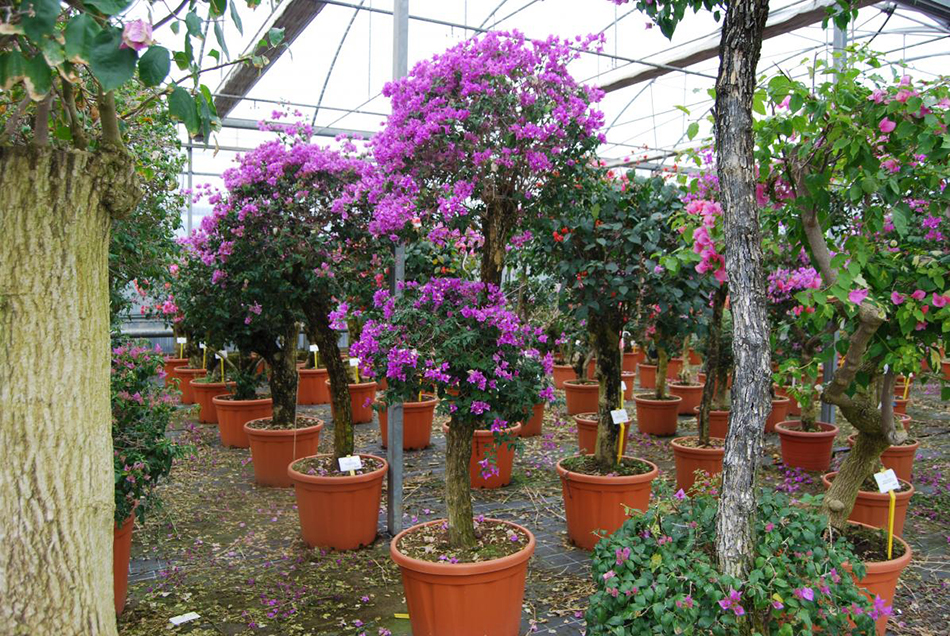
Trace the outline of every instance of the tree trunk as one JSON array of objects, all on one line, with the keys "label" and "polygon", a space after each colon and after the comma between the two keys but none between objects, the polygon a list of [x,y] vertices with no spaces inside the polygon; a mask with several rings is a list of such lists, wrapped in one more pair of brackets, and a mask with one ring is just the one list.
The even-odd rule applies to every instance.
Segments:
[{"label": "tree trunk", "polygon": [[354,450],[354,440],[348,371],[341,358],[336,331],[330,325],[327,308],[321,305],[308,314],[309,325],[320,351],[320,358],[327,370],[334,416],[334,455],[335,459],[352,455]]},{"label": "tree trunk", "polygon": [[114,158],[81,152],[1,148],[0,157],[0,235],[5,243],[0,265],[0,546],[0,634],[116,634],[111,564],[114,520],[114,486],[111,429],[108,271],[107,264],[111,214],[125,214],[138,199],[124,199],[113,190],[124,187],[134,194],[137,184],[130,163],[123,170]]},{"label": "tree trunk", "polygon": [[656,345],[657,355],[656,384],[655,395],[656,399],[665,399],[667,395],[667,375],[669,356],[665,348],[659,344],[658,339]]},{"label": "tree trunk", "polygon": [[619,437],[619,425],[613,423],[610,412],[617,409],[623,408],[621,386],[622,357],[620,347],[620,327],[622,322],[618,312],[607,312],[606,316],[591,316],[588,323],[597,359],[597,378],[599,382],[599,420],[595,453],[598,463],[609,469],[617,465]]},{"label": "tree trunk", "polygon": [[456,547],[473,547],[476,541],[474,532],[473,513],[469,467],[473,448],[473,439],[475,428],[473,423],[461,423],[453,417],[450,421],[447,437],[446,454],[445,495],[448,519],[449,543]]},{"label": "tree trunk", "polygon": [[298,377],[296,365],[296,340],[298,331],[295,324],[291,324],[284,331],[280,348],[274,348],[265,359],[271,368],[269,384],[273,405],[273,416],[272,420],[275,425],[287,428],[294,428],[296,424],[296,410]]},{"label": "tree trunk", "polygon": [[506,220],[513,212],[506,210],[503,205],[489,203],[485,213],[482,218],[482,233],[484,241],[482,246],[480,268],[480,281],[500,286],[501,284],[509,230]]},{"label": "tree trunk", "polygon": [[703,388],[702,397],[697,418],[699,440],[702,445],[709,445],[709,413],[715,397],[721,362],[722,320],[724,306],[728,291],[728,287],[724,284],[720,284],[713,296],[713,312],[707,337],[706,358],[705,365],[706,381]]},{"label": "tree trunk", "polygon": [[717,548],[721,572],[742,579],[747,573],[753,557],[755,541],[754,531],[756,474],[760,458],[764,424],[770,410],[769,392],[771,383],[769,336],[760,232],[755,192],[753,148],[752,105],[756,82],[756,69],[761,50],[762,34],[768,13],[768,0],[728,3],[724,20],[720,48],[720,65],[716,88],[715,118],[718,173],[725,214],[726,267],[729,278],[733,324],[733,347],[735,370],[730,419],[723,464],[723,482],[717,520]]}]

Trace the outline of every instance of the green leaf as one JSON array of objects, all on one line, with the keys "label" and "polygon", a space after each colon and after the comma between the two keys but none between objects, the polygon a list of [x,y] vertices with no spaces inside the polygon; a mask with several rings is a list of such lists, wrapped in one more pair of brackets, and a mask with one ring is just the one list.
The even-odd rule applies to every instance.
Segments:
[{"label": "green leaf", "polygon": [[802,106],[804,102],[802,97],[799,93],[795,93],[791,95],[789,102],[789,112],[794,113],[798,111]]},{"label": "green leaf", "polygon": [[126,9],[130,5],[132,0],[86,0],[84,5],[94,7],[107,16],[117,15]]},{"label": "green leaf", "polygon": [[269,30],[267,38],[273,48],[277,46],[284,40],[284,29],[275,27]]},{"label": "green leaf", "polygon": [[699,122],[692,122],[687,129],[687,135],[689,140],[691,140],[698,134],[699,128]]},{"label": "green leaf", "polygon": [[24,79],[26,73],[25,66],[25,59],[21,53],[17,51],[9,51],[11,52],[0,53],[0,88],[8,90]]},{"label": "green leaf", "polygon": [[185,21],[188,35],[199,38],[202,38],[201,27],[201,20],[193,10],[186,15]]},{"label": "green leaf", "polygon": [[59,0],[23,0],[19,6],[22,13],[21,24],[24,33],[37,44],[45,36],[53,33],[56,21],[60,13],[60,5]]},{"label": "green leaf", "polygon": [[214,22],[214,33],[217,41],[219,45],[224,53],[226,58],[230,61],[230,55],[225,42],[225,38],[223,30],[221,26],[220,22]]},{"label": "green leaf", "polygon": [[197,133],[199,128],[199,123],[197,109],[195,101],[191,94],[179,87],[176,86],[168,98],[168,106],[171,116],[181,121],[189,132],[193,135]]},{"label": "green leaf", "polygon": [[892,219],[895,229],[902,237],[907,235],[909,224],[909,211],[907,207],[903,205],[897,205],[893,210]]},{"label": "green leaf", "polygon": [[153,45],[142,55],[138,62],[139,76],[142,81],[146,86],[151,87],[158,86],[169,74],[171,63],[171,56],[169,50],[159,45]]},{"label": "green leaf", "polygon": [[101,28],[91,16],[85,13],[80,13],[69,20],[65,29],[65,50],[66,58],[75,63],[88,64],[90,60],[92,44],[95,37],[101,32]]},{"label": "green leaf", "polygon": [[219,17],[223,15],[227,7],[227,0],[209,0],[210,8],[210,14],[215,17]]},{"label": "green leaf", "polygon": [[102,85],[103,90],[108,91],[115,90],[130,80],[134,75],[137,58],[137,53],[131,48],[119,49],[121,42],[121,33],[119,29],[110,27],[97,34],[93,41],[90,54],[90,68],[92,72]]},{"label": "green leaf", "polygon": [[237,8],[236,0],[232,0],[230,4],[230,14],[231,18],[237,29],[240,34],[243,35],[243,26]]},{"label": "green leaf", "polygon": [[25,58],[24,65],[25,77],[22,79],[32,100],[38,101],[47,95],[50,91],[52,87],[52,72],[42,55],[37,55],[31,58]]},{"label": "green leaf", "polygon": [[170,25],[170,27],[172,31],[175,35],[178,35],[180,31],[180,22],[176,21],[173,21]]},{"label": "green leaf", "polygon": [[687,115],[691,114],[688,108],[682,105],[674,105],[675,108],[683,112]]}]

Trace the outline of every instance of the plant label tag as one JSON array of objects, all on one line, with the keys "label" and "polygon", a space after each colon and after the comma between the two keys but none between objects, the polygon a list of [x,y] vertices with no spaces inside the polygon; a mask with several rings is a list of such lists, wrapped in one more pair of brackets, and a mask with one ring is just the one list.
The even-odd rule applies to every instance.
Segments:
[{"label": "plant label tag", "polygon": [[312,344],[313,345],[309,345],[309,351],[312,352],[317,352],[320,350],[319,349],[318,345]]},{"label": "plant label tag", "polygon": [[621,384],[621,392],[626,392],[627,388],[625,381],[622,381]]},{"label": "plant label tag", "polygon": [[220,355],[217,353],[214,354],[215,359],[219,360],[222,359]]},{"label": "plant label tag", "polygon": [[168,620],[172,625],[177,626],[200,618],[200,615],[194,611],[188,613],[173,617]]},{"label": "plant label tag", "polygon": [[349,365],[352,367],[356,367],[359,365],[359,361],[355,358],[350,358],[349,361]]},{"label": "plant label tag", "polygon": [[228,352],[224,350],[222,350],[218,352],[220,358],[227,359],[228,355]]},{"label": "plant label tag", "polygon": [[176,343],[179,344],[186,344],[187,342],[187,338],[183,337],[177,337],[176,339]]},{"label": "plant label tag", "polygon": [[341,472],[344,472],[358,470],[362,468],[362,461],[360,456],[347,456],[346,457],[342,457],[338,460]]},{"label": "plant label tag", "polygon": [[628,412],[624,409],[617,409],[610,412],[613,423],[618,425],[629,421],[629,416]]},{"label": "plant label tag", "polygon": [[207,347],[205,343],[199,343],[199,347],[202,351],[203,350],[207,349]]},{"label": "plant label tag", "polygon": [[893,490],[899,490],[900,486],[899,481],[893,469],[887,469],[887,470],[874,474],[874,477],[882,494],[887,493]]}]

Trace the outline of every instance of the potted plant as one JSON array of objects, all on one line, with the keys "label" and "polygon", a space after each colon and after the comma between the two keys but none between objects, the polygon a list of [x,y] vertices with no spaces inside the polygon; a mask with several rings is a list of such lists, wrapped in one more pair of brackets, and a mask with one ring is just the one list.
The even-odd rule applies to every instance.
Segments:
[{"label": "potted plant", "polygon": [[217,417],[221,442],[225,447],[249,448],[250,442],[244,427],[245,422],[273,416],[273,401],[270,397],[258,395],[257,390],[265,379],[258,373],[259,359],[255,356],[234,351],[224,361],[234,385],[231,393],[213,397],[212,401]]},{"label": "potted plant", "polygon": [[304,405],[331,404],[328,370],[322,362],[316,335],[312,332],[307,334],[307,341],[311,343],[303,354],[303,362],[298,364],[298,381],[297,404]]},{"label": "potted plant", "polygon": [[150,510],[155,497],[155,488],[171,471],[173,460],[182,454],[183,448],[165,434],[174,409],[173,394],[154,382],[160,375],[165,361],[160,349],[151,349],[147,343],[128,340],[113,340],[111,375],[112,431],[115,480],[115,517],[113,551],[113,570],[115,609],[121,615],[126,602],[132,537],[135,518],[142,520]]}]

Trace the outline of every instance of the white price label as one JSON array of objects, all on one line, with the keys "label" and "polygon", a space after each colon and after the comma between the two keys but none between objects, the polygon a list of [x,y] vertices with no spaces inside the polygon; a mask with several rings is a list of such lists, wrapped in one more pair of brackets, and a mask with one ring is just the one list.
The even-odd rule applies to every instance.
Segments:
[{"label": "white price label", "polygon": [[358,470],[363,467],[361,457],[357,456],[345,456],[347,457],[342,457],[338,460],[341,472],[347,472],[353,470]]},{"label": "white price label", "polygon": [[879,491],[883,494],[887,493],[893,490],[900,490],[900,483],[893,469],[888,469],[882,472],[876,473],[875,472],[874,477],[879,487]]},{"label": "white price label", "polygon": [[218,353],[218,357],[225,359],[227,359],[228,355],[228,352],[224,350],[220,350]]},{"label": "white price label", "polygon": [[179,344],[186,344],[187,342],[187,338],[183,337],[177,337],[176,339],[176,343]]},{"label": "white price label", "polygon": [[207,347],[205,343],[199,343],[199,347],[201,350],[205,350]]},{"label": "white price label", "polygon": [[168,621],[173,624],[171,625],[177,626],[200,618],[199,614],[195,612],[191,612],[177,616],[173,617]]},{"label": "white price label", "polygon": [[621,383],[621,392],[626,392],[627,388],[627,386],[625,382],[623,380]]},{"label": "white price label", "polygon": [[310,345],[309,346],[309,351],[312,352],[317,352],[320,350],[319,349],[318,345],[312,344]]},{"label": "white price label", "polygon": [[356,367],[359,365],[359,361],[355,358],[350,358],[349,361],[349,365],[352,367]]},{"label": "white price label", "polygon": [[630,418],[628,412],[624,409],[617,409],[610,412],[613,423],[619,425],[619,424],[628,422]]}]

